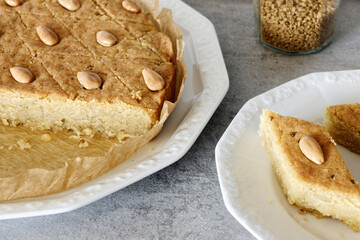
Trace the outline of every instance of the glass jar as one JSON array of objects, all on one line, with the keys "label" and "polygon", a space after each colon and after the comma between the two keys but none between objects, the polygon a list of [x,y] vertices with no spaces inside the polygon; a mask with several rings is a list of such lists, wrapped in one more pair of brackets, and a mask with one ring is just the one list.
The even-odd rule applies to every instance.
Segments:
[{"label": "glass jar", "polygon": [[335,27],[335,22],[336,14],[340,4],[340,0],[254,0],[256,15],[257,28],[260,41],[263,45],[272,49],[287,53],[302,54],[314,53],[322,49],[330,43],[332,39]]}]

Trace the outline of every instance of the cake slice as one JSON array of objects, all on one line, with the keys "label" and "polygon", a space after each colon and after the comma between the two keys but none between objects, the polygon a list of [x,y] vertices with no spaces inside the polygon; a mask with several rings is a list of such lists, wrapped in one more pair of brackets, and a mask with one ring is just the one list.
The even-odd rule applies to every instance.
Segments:
[{"label": "cake slice", "polygon": [[353,152],[360,153],[360,103],[355,103],[353,104],[346,104],[330,106],[326,109],[325,116],[325,121],[324,123],[327,130],[335,141],[340,144],[346,147]]},{"label": "cake slice", "polygon": [[[332,217],[340,220],[351,227],[355,231],[360,231],[360,189],[358,184],[347,168],[332,139],[324,127],[320,125],[292,117],[286,117],[268,110],[263,110],[261,117],[259,133],[262,138],[263,144],[267,150],[267,154],[270,159],[276,176],[290,204],[294,204],[315,214]],[[299,142],[304,136],[309,136],[316,140],[321,147],[324,157],[324,162],[321,164],[317,164],[310,160],[304,155],[299,146]]]}]

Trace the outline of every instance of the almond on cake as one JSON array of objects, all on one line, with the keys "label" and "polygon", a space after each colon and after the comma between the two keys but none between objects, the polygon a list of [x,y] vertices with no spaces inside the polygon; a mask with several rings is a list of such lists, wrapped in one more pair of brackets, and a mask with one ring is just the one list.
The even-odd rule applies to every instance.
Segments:
[{"label": "almond on cake", "polygon": [[[348,225],[355,231],[360,231],[360,189],[358,184],[347,168],[331,137],[324,127],[320,125],[293,117],[281,116],[280,114],[264,109],[260,119],[260,124],[259,133],[273,167],[274,172],[282,189],[290,204],[296,205],[314,214],[318,214],[338,219]],[[310,138],[318,144],[323,155],[323,161],[316,161],[303,149],[299,141],[307,138]],[[310,152],[318,156],[315,144],[308,141]]]}]

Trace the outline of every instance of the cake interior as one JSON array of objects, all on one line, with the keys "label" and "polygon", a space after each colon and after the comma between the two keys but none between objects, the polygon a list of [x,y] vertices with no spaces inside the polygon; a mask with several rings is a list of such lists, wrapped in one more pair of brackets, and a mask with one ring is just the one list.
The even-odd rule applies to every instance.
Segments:
[{"label": "cake interior", "polygon": [[154,122],[153,114],[152,110],[130,105],[120,101],[115,104],[106,102],[73,100],[59,97],[58,98],[47,96],[8,91],[0,91],[0,118],[3,119],[3,124],[15,126],[20,124],[33,129],[51,129],[55,131],[59,131],[64,129],[71,130],[80,135],[92,135],[98,132],[110,137],[115,137],[122,139],[125,137],[142,134],[153,126]]}]

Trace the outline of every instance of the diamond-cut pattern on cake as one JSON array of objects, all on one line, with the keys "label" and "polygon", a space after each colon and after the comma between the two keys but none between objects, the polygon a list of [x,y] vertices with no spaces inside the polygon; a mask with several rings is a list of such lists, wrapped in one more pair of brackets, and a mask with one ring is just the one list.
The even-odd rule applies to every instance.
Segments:
[{"label": "diamond-cut pattern on cake", "polygon": [[[47,95],[51,94],[64,95],[65,93],[53,78],[49,75],[47,71],[41,64],[37,59],[33,59],[29,51],[24,51],[21,49],[14,49],[11,53],[9,52],[5,54],[0,54],[0,62],[1,88],[6,89],[16,90],[21,93],[23,91],[30,91],[34,92],[39,95]],[[9,70],[10,68],[15,67],[22,67],[26,68],[30,70],[34,76],[36,80],[28,84],[19,83],[13,79]]]},{"label": "diamond-cut pattern on cake", "polygon": [[102,59],[105,64],[114,72],[116,76],[124,82],[131,90],[138,91],[142,92],[143,97],[143,101],[150,105],[155,103],[158,104],[161,102],[162,91],[157,92],[153,92],[148,89],[145,83],[142,78],[142,69],[147,68],[151,69],[158,73],[163,77],[166,82],[168,87],[174,73],[174,69],[171,63],[162,63],[146,59],[135,59],[131,60],[125,59],[119,59],[115,61],[108,57],[104,56]]},{"label": "diamond-cut pattern on cake", "polygon": [[[44,4],[52,14],[55,18],[66,18],[83,19],[96,20],[94,19],[101,20],[110,20],[111,18],[102,10],[100,6],[96,5],[93,1],[89,0],[80,0],[81,6],[78,10],[74,11],[70,11],[64,8],[55,0],[49,1],[45,1],[43,0]],[[116,0],[115,0],[114,2],[120,2]]]},{"label": "diamond-cut pattern on cake", "polygon": [[[24,91],[37,92],[49,95],[53,94],[62,95],[72,99],[107,101],[122,101],[129,104],[140,105],[147,108],[154,109],[158,108],[161,103],[161,99],[169,85],[165,89],[155,93],[147,88],[141,73],[142,68],[150,68],[162,75],[167,83],[171,82],[175,70],[165,44],[159,40],[159,34],[156,28],[150,21],[145,14],[135,14],[127,12],[121,7],[121,1],[103,1],[81,0],[81,8],[76,11],[69,11],[65,9],[55,0],[30,0],[18,7],[9,7],[4,2],[0,2],[0,10],[8,17],[0,19],[0,53],[4,53],[1,58],[3,71],[0,88],[20,88]],[[90,71],[96,73],[102,78],[103,82],[101,89],[85,90],[76,79],[78,71]],[[19,84],[10,76],[9,68],[13,66],[21,66],[35,72],[35,81],[30,84]],[[41,25],[48,27],[58,35],[60,40],[58,44],[53,46],[48,46],[41,41],[36,32],[36,27]],[[96,33],[101,30],[110,32],[118,38],[117,44],[111,47],[104,47],[96,42]],[[165,46],[165,52],[158,49]],[[10,62],[5,60],[11,58]]]},{"label": "diamond-cut pattern on cake", "polygon": [[[119,26],[119,25],[112,21],[92,20],[83,20],[65,19],[61,19],[62,23],[68,28],[77,39],[81,39],[82,43],[94,54],[96,58],[101,58],[101,56],[106,56],[114,58],[126,59],[145,58],[150,59],[161,60],[161,58],[150,49],[143,46],[127,31]],[[102,30],[107,31],[113,34],[117,39],[118,43],[111,47],[106,47],[98,44],[95,38],[97,32]]]},{"label": "diamond-cut pattern on cake", "polygon": [[[90,52],[80,43],[76,40],[68,30],[59,22],[55,21],[53,17],[43,16],[38,16],[30,14],[22,14],[20,17],[23,24],[21,25],[17,25],[17,32],[19,36],[25,43],[34,54],[50,54],[73,55],[92,56]],[[38,36],[36,32],[36,26],[45,26],[49,28],[55,32],[58,36],[60,40],[59,43],[53,46],[49,46],[43,43]]]},{"label": "diamond-cut pattern on cake", "polygon": [[152,21],[144,14],[137,14],[137,18],[134,18],[134,13],[131,13],[125,10],[122,6],[122,4],[123,0],[115,0],[117,1],[111,0],[93,0],[96,4],[102,8],[110,17],[116,20],[131,22],[140,23],[146,25],[153,25]]},{"label": "diamond-cut pattern on cake", "polygon": [[11,53],[15,51],[18,53],[28,54],[29,53],[28,49],[24,46],[22,41],[15,32],[18,31],[14,28],[22,23],[21,22],[15,13],[8,12],[7,14],[7,18],[1,17],[0,20],[0,53]]},{"label": "diamond-cut pattern on cake", "polygon": [[51,14],[47,8],[43,3],[44,3],[44,0],[26,0],[28,1],[24,1],[23,4],[20,5],[16,7],[11,7],[6,4],[5,1],[0,1],[0,10],[2,11],[11,12],[15,12],[15,11],[21,14],[28,13],[35,14],[33,15],[51,16]]}]

